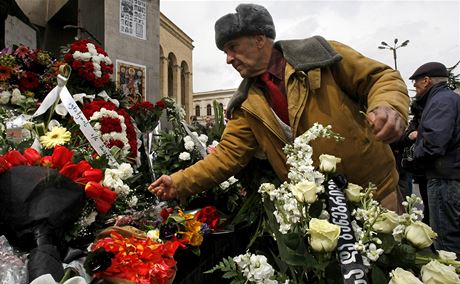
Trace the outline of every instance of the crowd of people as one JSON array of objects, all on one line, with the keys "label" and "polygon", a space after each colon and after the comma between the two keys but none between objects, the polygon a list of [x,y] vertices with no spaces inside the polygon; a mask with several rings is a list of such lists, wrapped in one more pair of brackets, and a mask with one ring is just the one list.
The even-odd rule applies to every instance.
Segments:
[{"label": "crowd of people", "polygon": [[[411,160],[417,167],[407,169],[418,183],[425,205],[426,220],[438,234],[434,248],[452,251],[460,257],[460,96],[449,89],[446,83],[448,75],[447,69],[442,63],[432,62],[422,65],[409,79],[413,80],[416,91],[416,98],[410,107],[407,87],[399,72],[384,64],[363,55],[345,44],[316,36],[304,39],[275,41],[276,32],[272,17],[263,6],[252,4],[241,4],[236,7],[236,12],[222,16],[215,24],[215,38],[217,47],[226,54],[226,61],[242,76],[242,82],[227,106],[228,123],[216,151],[187,169],[161,177],[149,186],[150,191],[162,199],[178,199],[192,195],[222,182],[238,172],[256,155],[265,157],[281,180],[287,180],[288,167],[282,148],[317,122],[326,125],[331,124],[334,130],[344,136],[344,140],[340,145],[334,142],[322,140],[313,143],[316,155],[327,153],[342,158],[336,171],[347,176],[351,183],[366,184],[372,180],[378,188],[375,198],[386,208],[401,212],[402,194],[398,187],[399,178],[397,166],[402,160],[407,162],[407,157],[400,156],[396,163],[392,148],[405,147]],[[408,123],[409,109],[414,116]]]}]

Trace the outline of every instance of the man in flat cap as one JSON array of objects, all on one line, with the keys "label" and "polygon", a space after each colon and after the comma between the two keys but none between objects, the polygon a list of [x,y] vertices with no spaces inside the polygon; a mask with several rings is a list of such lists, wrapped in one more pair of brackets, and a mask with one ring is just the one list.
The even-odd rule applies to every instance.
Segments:
[{"label": "man in flat cap", "polygon": [[221,17],[215,24],[215,38],[217,47],[225,52],[227,64],[231,64],[243,79],[238,89],[227,106],[228,123],[216,151],[194,165],[171,175],[162,177],[150,185],[149,189],[160,198],[167,199],[189,196],[222,182],[242,169],[256,153],[262,153],[268,160],[279,178],[286,181],[289,168],[282,148],[310,128],[316,122],[325,125],[331,124],[333,129],[345,138],[341,144],[329,139],[320,139],[313,141],[315,166],[319,166],[318,155],[325,153],[341,158],[342,162],[338,165],[337,172],[346,175],[350,182],[366,186],[371,181],[379,187],[375,197],[386,207],[395,210],[398,206],[400,194],[397,188],[398,176],[393,155],[388,144],[400,138],[407,122],[409,100],[406,87],[398,72],[383,64],[368,58],[340,42],[328,41],[319,36],[298,40],[274,41],[276,33],[272,17],[263,6],[252,4],[239,4],[234,12]]},{"label": "man in flat cap", "polygon": [[460,96],[451,90],[447,85],[449,74],[444,64],[437,62],[429,62],[419,67],[410,78],[414,83],[416,91],[416,100],[421,109],[423,109],[417,131],[414,152],[415,162],[424,166],[427,183],[428,202],[429,210],[429,225],[439,234],[433,245],[438,250],[445,250],[455,252],[460,258]]}]

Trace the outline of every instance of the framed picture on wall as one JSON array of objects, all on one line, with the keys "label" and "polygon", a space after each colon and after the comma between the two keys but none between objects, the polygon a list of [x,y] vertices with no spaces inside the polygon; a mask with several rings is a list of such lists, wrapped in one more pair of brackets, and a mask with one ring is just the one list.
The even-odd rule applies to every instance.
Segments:
[{"label": "framed picture on wall", "polygon": [[116,60],[116,83],[118,88],[120,89],[124,96],[125,100],[128,105],[132,105],[138,102],[146,100],[146,66],[133,63],[121,60]]}]

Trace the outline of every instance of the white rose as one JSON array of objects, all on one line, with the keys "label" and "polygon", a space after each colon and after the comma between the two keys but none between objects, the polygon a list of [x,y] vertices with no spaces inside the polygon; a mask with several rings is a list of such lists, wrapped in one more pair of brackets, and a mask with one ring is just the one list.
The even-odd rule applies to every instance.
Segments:
[{"label": "white rose", "polygon": [[310,181],[304,180],[291,187],[291,190],[294,196],[297,200],[298,202],[311,204],[315,202],[317,199],[317,187],[315,183]]},{"label": "white rose", "polygon": [[382,233],[388,234],[392,233],[394,228],[398,225],[399,225],[399,215],[393,211],[389,211],[381,214],[377,219],[372,228],[377,232]]},{"label": "white rose", "polygon": [[453,260],[455,261],[457,257],[456,253],[454,252],[447,251],[441,250],[437,250],[437,252],[439,256],[442,260],[449,260],[447,261]]},{"label": "white rose", "polygon": [[0,93],[0,104],[8,104],[9,100],[12,95],[9,91],[4,91]]},{"label": "white rose", "polygon": [[422,282],[410,272],[398,267],[390,273],[391,278],[389,282],[389,284],[423,284],[423,282]]},{"label": "white rose", "polygon": [[459,275],[455,271],[455,267],[449,265],[445,265],[435,260],[432,260],[421,268],[421,278],[424,284],[449,284],[460,283]]},{"label": "white rose", "polygon": [[326,220],[322,220],[314,218],[312,218],[309,223],[309,231],[308,229],[310,235],[309,242],[313,250],[319,252],[332,252],[336,248],[339,235],[341,230],[339,226],[330,223]]},{"label": "white rose", "polygon": [[357,203],[361,201],[361,193],[363,190],[364,189],[360,186],[352,183],[348,183],[348,185],[346,189],[345,190],[346,199],[352,202]]},{"label": "white rose", "polygon": [[415,246],[419,248],[425,248],[430,246],[433,242],[437,235],[429,226],[424,223],[420,221],[417,221],[405,228],[405,238],[409,241]]},{"label": "white rose", "polygon": [[333,173],[336,171],[336,164],[340,162],[342,160],[332,155],[325,154],[321,154],[319,158],[320,162],[320,169],[322,172]]},{"label": "white rose", "polygon": [[185,161],[192,159],[191,158],[190,153],[187,152],[183,152],[179,154],[179,159]]}]

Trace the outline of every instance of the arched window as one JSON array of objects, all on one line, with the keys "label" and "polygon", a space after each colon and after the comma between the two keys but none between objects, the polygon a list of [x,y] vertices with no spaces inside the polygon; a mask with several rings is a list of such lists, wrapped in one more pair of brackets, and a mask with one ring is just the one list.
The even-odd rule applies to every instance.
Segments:
[{"label": "arched window", "polygon": [[212,109],[210,104],[208,104],[207,107],[207,115],[210,116],[212,115]]},{"label": "arched window", "polygon": [[197,105],[195,107],[195,116],[198,117],[200,116],[200,107],[201,106]]}]

